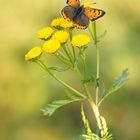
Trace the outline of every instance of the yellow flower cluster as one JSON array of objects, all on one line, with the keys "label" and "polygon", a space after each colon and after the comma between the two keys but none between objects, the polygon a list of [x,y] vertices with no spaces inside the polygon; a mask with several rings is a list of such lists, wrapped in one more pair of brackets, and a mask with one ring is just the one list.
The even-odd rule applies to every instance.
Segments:
[{"label": "yellow flower cluster", "polygon": [[51,27],[47,27],[42,29],[38,32],[37,37],[40,39],[45,40],[45,41],[42,47],[35,47],[30,50],[25,56],[25,60],[27,60],[27,61],[35,59],[39,57],[42,53],[42,52],[51,53],[55,53],[61,46],[61,44],[65,43],[65,41],[66,43],[69,37],[69,33],[63,30],[57,31],[54,33],[54,31]]},{"label": "yellow flower cluster", "polygon": [[[63,44],[67,42],[69,38],[69,33],[64,30],[59,30],[55,32],[51,27],[46,27],[42,29],[37,33],[37,37],[40,39],[45,40],[44,45],[43,43],[42,47],[35,47],[30,50],[25,56],[25,60],[30,61],[28,60],[33,60],[39,57],[43,52],[53,54],[51,53],[55,53],[61,46],[61,44]],[[79,34],[72,37],[71,43],[73,47],[82,47],[86,45],[90,42],[90,40],[88,36],[84,34]],[[68,22],[62,18],[57,18],[59,19],[54,19],[51,24],[51,26],[55,27],[70,28],[74,27],[73,24],[74,23]]]}]

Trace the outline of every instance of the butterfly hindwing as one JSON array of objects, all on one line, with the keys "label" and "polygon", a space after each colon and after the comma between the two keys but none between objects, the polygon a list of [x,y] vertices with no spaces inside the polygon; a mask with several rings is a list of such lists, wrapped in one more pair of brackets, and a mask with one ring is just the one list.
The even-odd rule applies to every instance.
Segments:
[{"label": "butterfly hindwing", "polygon": [[91,8],[90,7],[86,7],[84,11],[84,14],[92,21],[94,21],[99,18],[103,16],[105,13],[103,10]]},{"label": "butterfly hindwing", "polygon": [[83,15],[77,16],[74,20],[74,24],[76,28],[81,29],[86,29],[88,27],[89,23],[89,19],[86,15],[82,14]]},{"label": "butterfly hindwing", "polygon": [[79,7],[80,5],[80,1],[78,0],[67,0],[67,4],[72,7]]}]

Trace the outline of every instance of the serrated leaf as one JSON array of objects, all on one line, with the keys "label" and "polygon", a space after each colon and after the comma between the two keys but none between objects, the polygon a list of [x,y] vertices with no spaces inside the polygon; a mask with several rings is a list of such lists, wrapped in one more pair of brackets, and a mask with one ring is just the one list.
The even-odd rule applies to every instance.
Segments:
[{"label": "serrated leaf", "polygon": [[101,123],[99,127],[101,131],[102,135],[101,133],[102,137],[101,137],[94,133],[92,133],[89,123],[85,115],[84,110],[82,105],[81,107],[81,113],[83,122],[86,130],[86,134],[83,134],[82,136],[83,140],[112,140],[112,133],[111,135],[108,131],[107,125],[105,120],[101,115],[100,118],[100,123]]},{"label": "serrated leaf", "polygon": [[129,75],[128,69],[125,69],[122,73],[120,77],[114,81],[113,86],[113,88],[120,88],[125,82],[128,78],[128,73]]},{"label": "serrated leaf", "polygon": [[43,109],[40,110],[44,113],[42,114],[46,116],[47,115],[51,116],[56,110],[63,106],[71,103],[74,102],[79,101],[84,99],[80,98],[76,97],[78,98],[73,99],[59,100],[53,101],[52,103],[47,105],[48,106]]},{"label": "serrated leaf", "polygon": [[83,136],[83,140],[101,140],[99,136],[93,133],[90,135],[81,135]]},{"label": "serrated leaf", "polygon": [[92,135],[81,135],[83,136],[83,140],[112,140],[113,139],[112,134],[107,133],[103,138],[102,136],[102,138],[97,135],[94,133],[90,134]]},{"label": "serrated leaf", "polygon": [[85,113],[82,105],[81,107],[81,112],[82,118],[86,131],[87,135],[91,135],[92,133],[89,123],[85,115]]},{"label": "serrated leaf", "polygon": [[98,104],[99,106],[103,101],[103,100],[113,93],[120,89],[125,83],[128,78],[128,73],[129,75],[128,69],[125,69],[122,73],[113,83],[112,87],[110,89],[106,90],[106,92],[102,95],[104,95]]},{"label": "serrated leaf", "polygon": [[56,67],[50,67],[47,69],[55,71],[60,72],[66,71],[70,69],[70,67],[66,68]]}]

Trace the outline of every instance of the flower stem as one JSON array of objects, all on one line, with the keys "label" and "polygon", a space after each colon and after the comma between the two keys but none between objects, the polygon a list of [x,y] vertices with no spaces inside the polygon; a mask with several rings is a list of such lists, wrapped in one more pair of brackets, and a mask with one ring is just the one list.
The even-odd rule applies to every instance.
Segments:
[{"label": "flower stem", "polygon": [[71,63],[70,65],[69,60],[67,60],[64,56],[59,53],[56,53],[54,54],[56,57],[57,58],[64,64],[70,67],[71,67]]},{"label": "flower stem", "polygon": [[47,73],[60,83],[64,86],[68,88],[68,89],[72,91],[79,96],[86,99],[87,97],[72,87],[70,86],[60,79],[50,71],[46,65],[47,64],[43,64],[45,63],[41,60],[37,60],[36,63],[40,65],[46,72],[49,72]]},{"label": "flower stem", "polygon": [[96,88],[96,104],[98,104],[99,88],[99,80],[101,79],[99,79],[100,65],[100,61],[99,52],[99,48],[96,44],[96,85],[97,83]]},{"label": "flower stem", "polygon": [[96,48],[96,104],[98,104],[98,100],[99,96],[98,98],[99,94],[99,84],[100,76],[99,78],[100,74],[100,56],[99,51],[100,53],[99,48],[97,43],[98,43],[97,37],[97,33],[96,22],[93,22],[92,25],[94,40],[94,41]]},{"label": "flower stem", "polygon": [[[76,56],[75,47],[72,46],[73,55],[74,59],[74,63],[75,62]],[[72,39],[73,29],[71,29],[69,30],[70,36],[70,42]]]},{"label": "flower stem", "polygon": [[72,59],[67,49],[68,46],[64,45],[63,48],[63,49],[70,61],[74,68],[74,64]]}]

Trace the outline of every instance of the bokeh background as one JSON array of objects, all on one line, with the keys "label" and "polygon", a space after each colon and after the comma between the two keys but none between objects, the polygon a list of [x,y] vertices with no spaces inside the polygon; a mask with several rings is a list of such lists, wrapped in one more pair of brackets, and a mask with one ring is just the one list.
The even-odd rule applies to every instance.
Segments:
[{"label": "bokeh background", "polygon": [[[0,0],[0,140],[78,140],[78,136],[82,133],[82,125],[80,113],[80,103],[75,103],[64,107],[58,111],[51,117],[44,117],[40,111],[40,109],[52,101],[64,97],[64,87],[49,77],[35,64],[24,61],[24,54],[32,47],[40,44],[40,41],[36,38],[36,34],[39,29],[48,25],[52,19],[61,16],[60,13],[61,9],[65,6],[65,0],[18,0]],[[134,0],[121,0],[115,1],[99,0],[95,6],[96,7],[104,9],[107,14],[101,19],[97,21],[98,31],[99,34],[107,30],[107,34],[100,44],[101,48],[101,74],[105,81],[108,85],[120,74],[123,69],[128,68],[130,73],[129,79],[123,88],[115,94],[107,99],[101,107],[101,111],[105,118],[106,118],[112,133],[114,134],[114,140],[136,140],[140,139],[140,94],[139,89],[140,75],[139,73],[140,65],[139,61],[140,57],[139,53],[140,51],[140,1]],[[62,74],[57,74],[64,80],[76,88],[80,90],[79,84],[77,84],[72,72]],[[95,58],[95,47],[91,47],[87,49],[88,55],[88,62],[90,66],[90,71],[94,72]],[[89,110],[87,106],[87,112],[94,128],[95,124],[90,108]],[[52,59],[48,58],[46,61],[50,64],[52,63]]]}]

